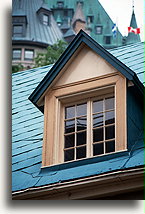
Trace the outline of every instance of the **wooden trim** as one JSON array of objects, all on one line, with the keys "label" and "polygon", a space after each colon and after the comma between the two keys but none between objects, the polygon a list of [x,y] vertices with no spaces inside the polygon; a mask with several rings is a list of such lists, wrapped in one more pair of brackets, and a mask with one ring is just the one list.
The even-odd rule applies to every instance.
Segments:
[{"label": "wooden trim", "polygon": [[[46,166],[58,164],[64,162],[63,156],[64,130],[64,107],[69,105],[73,103],[81,102],[85,102],[89,98],[101,96],[106,93],[107,88],[107,92],[112,94],[114,86],[115,88],[115,106],[115,112],[116,120],[115,122],[116,126],[115,130],[116,142],[116,151],[122,151],[127,149],[126,125],[126,78],[122,76],[118,73],[115,75],[109,75],[104,79],[96,79],[92,81],[88,81],[79,85],[75,84],[70,87],[70,86],[53,90],[47,95],[45,99],[44,128],[44,138],[43,153],[43,157],[42,166]],[[87,153],[88,157],[92,157],[92,151],[91,152],[87,145]],[[89,107],[88,110],[91,111],[91,107]],[[89,132],[88,137],[89,139]]]}]

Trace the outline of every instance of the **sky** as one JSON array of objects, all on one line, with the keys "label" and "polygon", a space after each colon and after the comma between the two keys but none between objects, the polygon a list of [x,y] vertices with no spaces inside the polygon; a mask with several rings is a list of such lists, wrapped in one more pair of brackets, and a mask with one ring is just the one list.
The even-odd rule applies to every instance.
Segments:
[{"label": "sky", "polygon": [[[99,0],[99,1],[102,5],[113,21],[115,23],[117,22],[118,27],[123,36],[128,35],[128,28],[131,20],[133,0]],[[143,14],[144,4],[144,0],[134,0],[134,9],[136,17],[138,27],[142,28],[141,29],[141,33],[140,36],[142,41],[144,41],[144,37],[143,28],[144,25],[143,20],[144,22]]]}]

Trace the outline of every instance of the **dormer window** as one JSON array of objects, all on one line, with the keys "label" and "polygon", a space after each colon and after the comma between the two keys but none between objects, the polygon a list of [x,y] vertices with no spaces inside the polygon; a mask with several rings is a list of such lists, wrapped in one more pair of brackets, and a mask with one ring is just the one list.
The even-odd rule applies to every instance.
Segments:
[{"label": "dormer window", "polygon": [[108,95],[109,96],[104,96],[96,98],[89,98],[85,103],[81,103],[70,106],[65,107],[64,130],[64,162],[74,160],[83,159],[81,158],[91,157],[104,154],[115,152],[115,101],[114,96]]},{"label": "dormer window", "polygon": [[64,6],[64,2],[62,1],[58,1],[57,4],[58,9],[59,8],[63,8]]},{"label": "dormer window", "polygon": [[96,26],[95,29],[95,31],[97,35],[101,35],[102,33],[102,26]]},{"label": "dormer window", "polygon": [[88,23],[93,23],[94,19],[94,16],[88,16],[87,21],[88,19]]},{"label": "dormer window", "polygon": [[43,14],[43,16],[42,20],[43,24],[48,26],[49,24],[49,15]]},{"label": "dormer window", "polygon": [[111,36],[105,36],[105,44],[109,44],[107,45],[111,44]]},{"label": "dormer window", "polygon": [[23,25],[13,25],[13,37],[23,37]]}]

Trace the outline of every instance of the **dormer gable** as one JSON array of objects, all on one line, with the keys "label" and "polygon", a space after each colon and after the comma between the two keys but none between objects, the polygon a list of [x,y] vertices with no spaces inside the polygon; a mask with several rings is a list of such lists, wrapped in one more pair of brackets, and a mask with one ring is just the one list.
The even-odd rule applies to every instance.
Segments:
[{"label": "dormer gable", "polygon": [[80,32],[66,50],[57,62],[38,86],[29,98],[41,111],[44,105],[44,135],[43,156],[42,165],[47,166],[57,164],[61,164],[70,161],[76,161],[88,158],[92,158],[98,156],[106,155],[127,150],[127,101],[127,86],[129,82],[136,86],[136,89],[141,93],[143,92],[143,88],[134,72],[127,67],[100,46],[85,33],[81,30]]},{"label": "dormer gable", "polygon": [[50,17],[52,12],[51,11],[47,6],[47,5],[43,3],[42,5],[37,11],[38,16],[40,21],[43,25],[48,25],[46,26],[50,25]]}]

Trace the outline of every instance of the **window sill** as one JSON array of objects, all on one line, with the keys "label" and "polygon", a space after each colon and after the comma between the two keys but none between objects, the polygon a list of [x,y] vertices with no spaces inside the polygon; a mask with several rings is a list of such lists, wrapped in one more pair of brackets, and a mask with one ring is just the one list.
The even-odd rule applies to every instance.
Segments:
[{"label": "window sill", "polygon": [[93,157],[90,158],[86,158],[78,160],[66,162],[60,164],[48,166],[45,166],[41,167],[40,173],[39,175],[47,173],[59,171],[65,169],[76,167],[77,167],[90,164],[101,162],[120,157],[126,156],[130,155],[129,154],[128,150],[122,150],[124,151],[115,152],[107,154],[100,155]]}]

